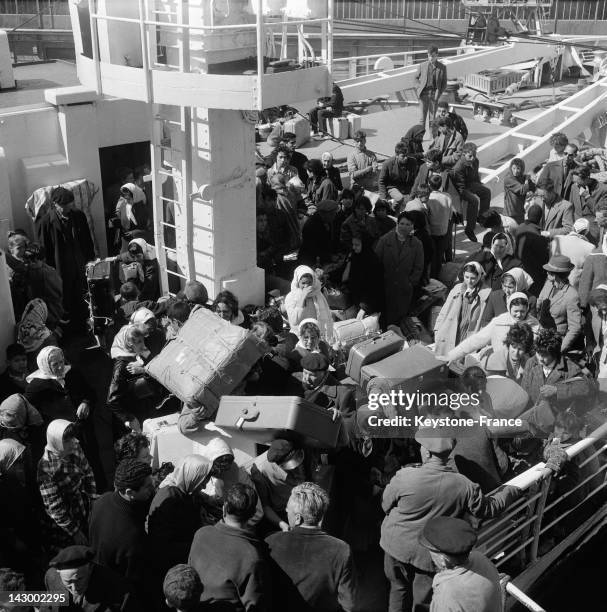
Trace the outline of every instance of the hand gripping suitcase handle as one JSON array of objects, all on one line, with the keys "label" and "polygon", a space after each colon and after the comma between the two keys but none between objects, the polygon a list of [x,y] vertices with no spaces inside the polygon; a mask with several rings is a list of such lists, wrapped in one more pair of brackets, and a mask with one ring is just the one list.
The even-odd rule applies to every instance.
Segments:
[{"label": "hand gripping suitcase handle", "polygon": [[249,408],[243,408],[241,411],[241,415],[236,422],[236,426],[238,429],[242,429],[245,421],[252,421],[256,419],[259,415],[259,409],[255,408],[247,409]]}]

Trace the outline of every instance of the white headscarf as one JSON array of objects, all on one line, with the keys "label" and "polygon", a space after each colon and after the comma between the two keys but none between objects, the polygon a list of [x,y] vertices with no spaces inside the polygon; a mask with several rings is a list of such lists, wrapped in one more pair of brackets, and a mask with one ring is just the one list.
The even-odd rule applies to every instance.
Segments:
[{"label": "white headscarf", "polygon": [[130,241],[128,245],[130,247],[132,244],[136,244],[142,249],[144,260],[151,260],[156,259],[156,254],[155,247],[149,244],[142,238],[137,238]]},{"label": "white headscarf", "polygon": [[150,320],[156,318],[152,311],[143,307],[138,309],[131,315],[130,319],[130,323],[137,325],[143,324]]},{"label": "white headscarf", "polygon": [[517,291],[508,297],[507,302],[507,309],[509,313],[512,301],[516,299],[523,299],[526,301],[527,305],[527,313],[529,309],[529,300],[528,296],[524,293],[520,291]]},{"label": "white headscarf", "polygon": [[132,202],[130,201],[124,200],[125,204],[125,213],[128,220],[135,225],[138,225],[134,215],[132,211],[132,205],[136,203],[142,202],[146,202],[146,198],[145,194],[142,189],[133,183],[126,183],[121,186],[121,190],[124,189],[128,189],[131,193],[133,197]]},{"label": "white headscarf", "polygon": [[510,275],[514,279],[517,292],[526,292],[533,283],[533,278],[525,271],[521,267],[516,267],[508,270],[504,272],[503,276]]},{"label": "white headscarf", "polygon": [[46,434],[47,440],[45,451],[61,456],[64,454],[64,447],[63,440],[66,430],[72,423],[64,419],[55,419],[49,423]]},{"label": "white headscarf", "polygon": [[71,366],[66,364],[60,377],[55,375],[52,370],[50,365],[50,361],[54,353],[60,353],[63,357],[63,351],[59,347],[53,346],[47,346],[40,351],[37,357],[37,361],[38,369],[28,376],[27,376],[26,380],[28,383],[35,379],[40,379],[55,380],[63,387],[65,384],[65,377],[71,368]]},{"label": "white headscarf", "polygon": [[[0,475],[5,474],[9,471],[11,467],[19,458],[24,452],[26,447],[19,442],[9,438],[0,440]],[[9,503],[7,499],[4,503]]]},{"label": "white headscarf", "polygon": [[193,494],[200,490],[208,479],[212,464],[210,460],[204,456],[193,454],[184,457],[179,461],[175,467],[173,472],[164,479],[159,486],[159,488],[174,486],[184,493],[189,494]]},{"label": "white headscarf", "polygon": [[[139,354],[135,353],[128,345],[127,339],[129,332],[136,325],[128,324],[121,328],[114,338],[110,353],[111,358],[114,359],[121,357],[133,357],[138,359],[143,364]],[[146,351],[140,355],[146,357],[149,355],[149,351]]]},{"label": "white headscarf", "polygon": [[[293,279],[291,283],[291,293],[299,302],[299,297],[302,291],[299,287],[299,283],[302,277],[306,275],[311,276],[313,282],[312,286],[312,290],[308,297],[313,299],[316,313],[316,321],[319,327],[322,339],[332,343],[333,335],[333,320],[331,312],[325,296],[322,294],[320,281],[313,270],[309,266],[301,265],[295,269]],[[299,328],[296,332],[292,330],[299,335]]]}]

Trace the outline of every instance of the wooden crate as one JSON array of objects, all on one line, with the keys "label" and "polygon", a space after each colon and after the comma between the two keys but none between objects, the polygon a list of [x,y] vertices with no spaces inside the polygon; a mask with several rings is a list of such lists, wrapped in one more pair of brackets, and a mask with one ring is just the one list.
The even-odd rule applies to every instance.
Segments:
[{"label": "wooden crate", "polygon": [[505,91],[508,86],[521,80],[525,72],[518,71],[496,70],[489,70],[467,75],[464,83],[466,87],[482,92],[489,95]]}]

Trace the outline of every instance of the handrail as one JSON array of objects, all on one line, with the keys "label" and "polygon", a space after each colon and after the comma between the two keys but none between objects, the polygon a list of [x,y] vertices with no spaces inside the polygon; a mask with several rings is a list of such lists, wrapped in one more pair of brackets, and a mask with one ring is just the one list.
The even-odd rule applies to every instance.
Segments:
[{"label": "handrail", "polygon": [[506,583],[506,592],[512,596],[520,603],[525,607],[532,612],[545,612],[547,611],[530,598],[522,591],[511,582]]},{"label": "handrail", "polygon": [[[382,57],[397,57],[407,55],[427,54],[427,49],[420,49],[418,50],[402,51],[390,53],[384,53],[356,56],[351,56],[338,58],[334,58],[333,62],[347,62],[357,60],[374,59],[374,58],[378,59]],[[448,47],[439,49],[440,53],[445,52],[456,51],[468,49],[485,49],[488,47],[483,47],[479,45],[463,45],[465,46]]]}]

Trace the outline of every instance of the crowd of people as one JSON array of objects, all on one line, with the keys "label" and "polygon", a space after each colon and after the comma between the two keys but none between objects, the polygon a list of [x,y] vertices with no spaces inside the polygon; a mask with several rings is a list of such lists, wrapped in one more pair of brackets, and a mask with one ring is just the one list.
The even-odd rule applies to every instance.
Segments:
[{"label": "crowd of people", "polygon": [[[592,161],[562,134],[554,134],[549,160],[528,175],[521,159],[513,159],[504,186],[504,211],[490,208],[491,192],[480,180],[476,144],[469,142],[465,122],[440,99],[446,75],[431,48],[429,63],[420,73],[422,117],[395,146],[395,155],[382,162],[366,146],[366,133],[357,131],[345,173],[338,170],[330,153],[312,160],[296,149],[296,134],[284,132],[268,157],[257,162],[257,264],[286,288],[260,305],[244,305],[228,290],[211,300],[203,283],[190,280],[175,297],[160,296],[158,262],[151,241],[145,191],[128,179],[105,205],[117,254],[110,267],[118,280],[99,358],[111,363],[109,380],[65,358],[75,343],[90,332],[91,268],[93,243],[86,219],[67,189],[55,188],[31,238],[20,229],[9,233],[7,258],[17,327],[16,342],[8,347],[0,394],[0,591],[45,591],[64,594],[69,610],[370,611],[501,611],[499,576],[491,561],[474,549],[478,533],[464,517],[495,518],[525,492],[504,483],[541,459],[564,487],[587,482],[592,463],[570,471],[564,450],[602,421],[607,363],[607,188],[591,177]],[[268,350],[231,394],[300,397],[328,411],[341,424],[337,448],[320,450],[280,437],[249,464],[240,466],[228,441],[219,436],[172,464],[157,465],[142,423],[149,418],[179,411],[178,428],[185,436],[198,431],[216,415],[203,405],[180,405],[144,368],[201,308],[263,339]],[[498,375],[509,383],[506,401],[518,402],[521,425],[501,433],[477,424],[472,431],[438,435],[423,428],[375,438],[365,395],[344,373],[345,356],[335,323],[377,315],[380,325],[415,345],[423,328],[433,354],[451,367],[447,391],[477,393],[481,403],[461,414],[496,416],[504,398],[489,391],[488,376]],[[381,552],[390,597],[383,607],[364,602],[365,564],[377,559]],[[336,86],[332,98],[322,101],[309,119],[321,134],[344,102]],[[465,222],[464,235],[480,247],[464,261],[454,261],[454,227]],[[99,427],[110,422],[114,450],[111,470],[101,458]],[[419,405],[414,412],[436,417],[453,411],[438,406]],[[540,544],[548,547],[564,534],[553,528]],[[398,406],[383,406],[385,417],[400,414]],[[424,141],[426,117],[435,136]]]}]

